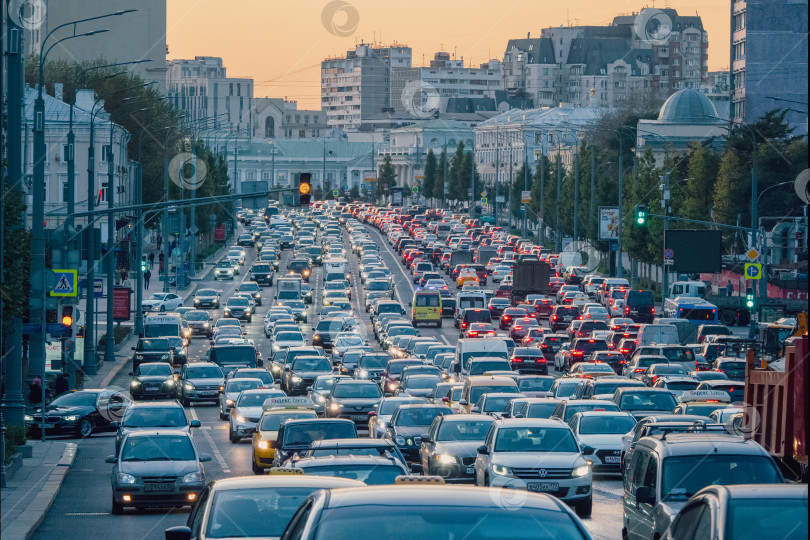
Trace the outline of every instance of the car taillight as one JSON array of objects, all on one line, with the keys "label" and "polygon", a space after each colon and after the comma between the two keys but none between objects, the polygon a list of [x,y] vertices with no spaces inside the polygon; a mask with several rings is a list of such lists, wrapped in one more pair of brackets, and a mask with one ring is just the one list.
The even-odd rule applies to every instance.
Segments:
[{"label": "car taillight", "polygon": [[478,331],[472,331],[467,334],[471,337],[473,337],[478,335]]},{"label": "car taillight", "polygon": [[655,312],[655,308],[653,307],[651,310],[651,314],[653,314],[654,316]]},{"label": "car taillight", "polygon": [[512,361],[514,363],[522,363],[523,361],[523,359],[519,358],[513,358]]},{"label": "car taillight", "polygon": [[627,361],[625,360],[619,360],[619,362],[617,363],[622,364],[627,364]]},{"label": "car taillight", "polygon": [[462,328],[466,328],[467,327],[467,323],[466,322],[462,322]]},{"label": "car taillight", "polygon": [[644,373],[646,370],[643,368],[638,368],[633,371],[636,373]]},{"label": "car taillight", "polygon": [[624,348],[620,348],[619,351],[620,352],[623,354],[627,354],[629,351],[628,349]]},{"label": "car taillight", "polygon": [[584,354],[584,352],[582,351],[573,351],[572,354],[572,356],[583,356]]},{"label": "car taillight", "polygon": [[560,318],[556,315],[554,315],[553,317],[553,321],[554,319],[555,321],[559,319]]},{"label": "car taillight", "polygon": [[522,326],[515,326],[514,325],[513,330],[522,330]]},{"label": "car taillight", "polygon": [[629,313],[630,312],[630,308],[629,307],[625,307],[625,313]]}]

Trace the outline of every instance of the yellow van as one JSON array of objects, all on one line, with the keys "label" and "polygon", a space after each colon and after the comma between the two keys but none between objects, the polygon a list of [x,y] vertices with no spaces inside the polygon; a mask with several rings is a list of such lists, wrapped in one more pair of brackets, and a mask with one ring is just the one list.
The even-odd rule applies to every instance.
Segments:
[{"label": "yellow van", "polygon": [[438,291],[422,290],[416,290],[411,303],[412,311],[412,323],[415,328],[421,323],[434,325],[439,329],[442,325],[442,317],[441,296]]}]

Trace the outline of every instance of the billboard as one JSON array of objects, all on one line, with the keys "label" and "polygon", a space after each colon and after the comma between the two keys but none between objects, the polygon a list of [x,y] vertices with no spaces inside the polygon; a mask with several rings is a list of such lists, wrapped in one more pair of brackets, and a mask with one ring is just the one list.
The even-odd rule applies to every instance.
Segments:
[{"label": "billboard", "polygon": [[617,207],[599,207],[599,239],[605,241],[618,240],[619,232],[619,211]]},{"label": "billboard", "polygon": [[681,273],[721,273],[722,236],[720,231],[702,230],[665,230],[664,235],[665,260],[671,260],[671,263],[667,263],[673,271]]},{"label": "billboard", "polygon": [[364,171],[363,174],[363,181],[366,182],[373,182],[377,180],[377,172],[372,170],[373,171]]},{"label": "billboard", "polygon": [[122,287],[116,286],[113,290],[113,319],[116,321],[127,321],[130,319],[131,303],[131,293],[134,291],[128,287]]}]

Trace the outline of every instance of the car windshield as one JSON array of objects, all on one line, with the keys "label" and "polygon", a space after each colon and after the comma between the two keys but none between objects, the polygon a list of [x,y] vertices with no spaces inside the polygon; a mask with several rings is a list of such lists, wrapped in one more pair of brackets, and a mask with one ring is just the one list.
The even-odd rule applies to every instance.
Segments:
[{"label": "car windshield", "polygon": [[662,469],[662,483],[661,492],[663,501],[687,500],[704,486],[715,485],[758,484],[777,484],[783,481],[771,458],[767,456],[753,455],[707,454],[693,455],[664,458]]},{"label": "car windshield", "polygon": [[138,342],[138,350],[147,351],[164,351],[170,348],[169,343],[167,339],[163,338],[164,339],[143,339]]},{"label": "car windshield", "polygon": [[188,422],[185,413],[182,408],[178,406],[172,407],[129,407],[126,411],[121,423],[122,427],[129,428],[180,427],[188,425]]},{"label": "car windshield", "polygon": [[196,454],[188,436],[162,435],[154,435],[150,436],[128,436],[121,448],[121,461],[191,461],[196,459]]},{"label": "car windshield", "polygon": [[500,396],[496,397],[488,397],[484,403],[482,412],[486,413],[495,412],[502,412],[511,399],[515,398],[512,396]]},{"label": "car windshield", "polygon": [[222,378],[223,376],[221,369],[217,366],[198,366],[188,367],[186,373],[186,378]]},{"label": "car windshield", "polygon": [[446,421],[441,424],[436,439],[438,441],[483,441],[492,423],[492,420],[477,420],[473,421]]},{"label": "car windshield", "polygon": [[339,379],[339,377],[317,377],[313,385],[313,390],[327,390],[331,389],[335,381]]},{"label": "car windshield", "polygon": [[[782,540],[802,540],[807,538],[808,524],[808,501],[807,497],[791,499],[769,498],[746,498],[732,498],[729,504],[730,510],[727,521],[726,530],[726,537],[743,540],[757,540],[763,538],[778,538]],[[768,508],[768,512],[762,512],[762,508]]]},{"label": "car windshield", "polygon": [[267,399],[277,397],[284,397],[285,394],[279,390],[274,391],[262,392],[243,392],[240,397],[237,406],[242,407],[260,407]]},{"label": "car windshield", "polygon": [[138,369],[138,375],[143,376],[163,376],[170,377],[172,374],[171,366],[168,364],[159,363],[161,364],[141,364]]},{"label": "car windshield", "polygon": [[476,375],[481,375],[490,371],[511,371],[511,364],[507,361],[492,360],[494,361],[480,361],[472,363],[470,367],[469,375],[473,376]]},{"label": "car windshield", "polygon": [[512,393],[516,394],[519,393],[518,389],[514,387],[502,385],[483,385],[481,386],[473,386],[470,390],[470,402],[473,403],[477,402],[481,395],[485,393],[492,393],[496,392],[501,393]]},{"label": "car windshield", "polygon": [[217,363],[221,365],[232,364],[247,366],[255,367],[256,352],[253,346],[222,347],[218,347],[211,350],[211,357]]},{"label": "car windshield", "polygon": [[50,405],[52,407],[72,407],[93,406],[96,404],[97,394],[89,392],[83,392],[82,391],[65,394],[55,399]]},{"label": "car windshield", "polygon": [[554,382],[554,378],[543,379],[537,378],[539,379],[518,379],[518,387],[521,392],[528,391],[549,391]]},{"label": "car windshield", "polygon": [[362,481],[368,485],[374,485],[393,484],[396,477],[405,473],[401,467],[385,464],[375,463],[367,465],[331,465],[333,464],[306,466],[302,467],[307,473],[322,476],[336,477],[354,479]]},{"label": "car windshield", "polygon": [[322,421],[288,426],[284,438],[284,446],[308,446],[315,440],[350,438],[358,438],[354,425],[343,421],[335,422],[336,421],[324,422]]},{"label": "car windshield", "polygon": [[619,381],[615,382],[598,382],[594,383],[593,391],[593,395],[602,394],[613,394],[615,390],[622,387],[639,386],[644,386],[644,384],[639,381],[638,383],[634,383],[629,381]]},{"label": "car windshield", "polygon": [[625,411],[644,410],[667,411],[672,411],[677,406],[674,396],[669,392],[645,392],[641,393],[631,393],[623,395],[620,404],[621,410]]},{"label": "car windshield", "polygon": [[358,362],[358,366],[368,369],[375,369],[384,368],[390,359],[390,357],[386,355],[365,355],[360,358]]},{"label": "car windshield", "polygon": [[682,391],[695,390],[700,383],[697,381],[673,381],[666,383],[666,388],[670,390]]},{"label": "car windshield", "polygon": [[275,336],[275,341],[303,341],[303,337],[302,333],[298,332],[281,332]]},{"label": "car windshield", "polygon": [[381,391],[378,385],[373,383],[367,384],[337,384],[332,391],[332,396],[336,398],[359,399],[375,399],[382,396]]},{"label": "car windshield", "polygon": [[331,371],[331,367],[328,360],[324,358],[314,357],[305,357],[294,360],[292,367],[292,371]]},{"label": "car windshield", "polygon": [[625,416],[583,416],[579,422],[579,435],[586,435],[624,434],[630,432],[637,422],[631,417]]},{"label": "car windshield", "polygon": [[[316,418],[316,413],[311,410],[303,410],[299,411],[286,411],[283,413],[266,414],[262,416],[260,429],[263,431],[278,431],[282,423],[287,420],[300,419]],[[270,397],[278,397],[276,394]]]},{"label": "car windshield", "polygon": [[434,387],[437,383],[441,382],[441,376],[425,375],[420,376],[409,376],[404,384],[407,389],[429,389]]},{"label": "car windshield", "polygon": [[451,410],[447,408],[421,407],[408,409],[400,409],[398,413],[395,425],[400,426],[429,426],[437,415],[444,414],[451,414]]},{"label": "car windshield", "polygon": [[579,448],[572,434],[569,429],[527,426],[528,427],[511,427],[498,429],[495,441],[494,452],[579,452]]},{"label": "car windshield", "polygon": [[212,501],[206,533],[206,538],[233,538],[280,537],[295,512],[312,492],[317,491],[317,487],[273,487],[229,489],[217,491]]},{"label": "car windshield", "polygon": [[249,300],[245,298],[239,297],[235,297],[237,298],[232,298],[228,301],[227,306],[230,307],[249,307]]},{"label": "car windshield", "polygon": [[524,413],[522,416],[529,418],[551,418],[552,415],[557,405],[557,401],[551,401],[547,403],[534,403],[529,405],[528,414]]},{"label": "car windshield", "polygon": [[187,321],[208,321],[209,317],[208,313],[203,311],[188,311],[185,316]]},{"label": "car windshield", "polygon": [[618,411],[618,407],[614,404],[610,403],[590,403],[586,404],[570,404],[565,408],[565,412],[563,420],[567,422],[573,417],[573,415],[579,412],[598,410]]},{"label": "car windshield", "polygon": [[262,383],[259,381],[247,380],[243,380],[237,379],[228,381],[225,391],[229,393],[236,393],[240,392],[244,390],[256,389],[260,387]]},{"label": "car windshield", "polygon": [[342,347],[348,347],[361,346],[365,345],[364,340],[358,335],[352,335],[348,336],[340,336],[336,339],[335,346]]},{"label": "car windshield", "polygon": [[388,366],[388,371],[389,375],[396,375],[401,374],[404,368],[408,366],[417,366],[422,365],[422,362],[418,360],[413,361],[399,362],[391,362]]},{"label": "car windshield", "polygon": [[323,511],[320,522],[328,523],[330,527],[319,527],[314,538],[318,540],[354,540],[358,538],[399,538],[403,536],[403,524],[407,524],[408,537],[456,539],[467,538],[525,540],[581,539],[586,538],[571,517],[557,510],[523,509],[520,513],[494,505],[483,510],[479,507],[453,506],[450,510],[445,506],[438,507],[427,505],[409,504],[396,507],[397,519],[391,519],[391,507],[370,505],[363,508],[362,519],[358,519],[357,506],[337,507]]}]

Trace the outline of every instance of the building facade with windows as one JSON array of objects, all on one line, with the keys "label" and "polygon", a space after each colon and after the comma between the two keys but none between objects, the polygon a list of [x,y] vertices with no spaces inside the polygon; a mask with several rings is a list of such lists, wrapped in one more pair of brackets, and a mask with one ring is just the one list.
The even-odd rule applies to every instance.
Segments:
[{"label": "building facade with windows", "polygon": [[279,98],[255,98],[253,115],[254,119],[252,137],[257,138],[307,138],[320,137],[326,134],[327,130],[326,117],[322,110],[301,110],[297,108],[297,102]]},{"label": "building facade with windows", "polygon": [[[91,111],[96,98],[92,90],[81,90],[77,92],[73,115],[74,148],[68,146],[68,135],[70,128],[70,105],[45,93],[45,137],[46,149],[45,172],[45,193],[37,195],[32,192],[33,166],[33,138],[31,134],[37,90],[26,87],[24,99],[24,187],[28,212],[26,226],[31,227],[31,215],[33,196],[44,197],[44,206],[46,229],[52,231],[61,227],[65,220],[69,195],[68,161],[72,151],[75,172],[73,195],[75,212],[87,211],[89,148]],[[129,132],[121,126],[110,121],[103,109],[103,100],[97,108],[101,107],[102,112],[96,115],[93,125],[95,153],[93,187],[96,208],[104,208],[114,196],[114,206],[135,205],[137,165],[129,159],[127,148],[130,136]],[[116,229],[118,236],[127,235],[128,216],[117,216]],[[107,242],[107,216],[100,216],[95,225],[100,231],[102,242]],[[75,227],[86,227],[88,221],[85,216],[74,220]],[[112,185],[109,180],[109,167],[111,159],[113,167]]]},{"label": "building facade with windows", "polygon": [[731,118],[736,123],[752,123],[769,111],[776,109],[787,109],[786,120],[794,129],[794,135],[807,135],[808,95],[808,0],[732,0],[730,17],[731,33]]},{"label": "building facade with windows", "polygon": [[253,79],[228,77],[221,58],[215,57],[198,56],[192,60],[184,59],[168,60],[167,65],[167,97],[176,109],[187,112],[186,120],[197,129],[208,129],[223,130],[229,133],[249,135],[253,132],[253,101],[254,83]]}]

